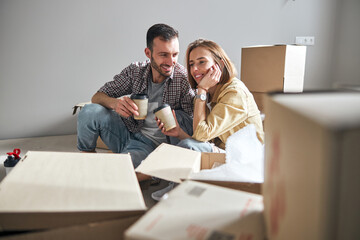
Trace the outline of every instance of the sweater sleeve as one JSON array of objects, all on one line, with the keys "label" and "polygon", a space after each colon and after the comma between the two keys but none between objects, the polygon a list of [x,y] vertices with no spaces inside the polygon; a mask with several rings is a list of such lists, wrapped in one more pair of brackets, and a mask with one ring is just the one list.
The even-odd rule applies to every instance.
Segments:
[{"label": "sweater sleeve", "polygon": [[220,94],[217,101],[216,105],[212,109],[204,121],[200,122],[194,131],[193,138],[199,141],[205,142],[213,139],[223,134],[238,125],[248,117],[248,111],[246,98],[246,94],[242,91],[238,91],[234,88],[225,90],[226,92]]}]

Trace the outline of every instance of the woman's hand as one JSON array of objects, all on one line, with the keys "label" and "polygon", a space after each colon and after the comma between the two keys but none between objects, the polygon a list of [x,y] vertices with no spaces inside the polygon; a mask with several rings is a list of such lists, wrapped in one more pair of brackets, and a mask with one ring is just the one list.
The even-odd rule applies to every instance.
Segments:
[{"label": "woman's hand", "polygon": [[166,130],[164,126],[164,124],[161,120],[156,117],[155,118],[156,121],[159,128],[163,134],[167,136],[176,137],[180,139],[181,140],[190,137],[189,135],[185,133],[179,125],[178,121],[177,120],[176,115],[174,110],[172,110],[172,113],[174,117],[176,123],[176,127],[167,131]]},{"label": "woman's hand", "polygon": [[210,68],[208,72],[200,82],[198,85],[198,88],[201,88],[207,91],[212,87],[219,83],[221,76],[222,73],[220,68],[218,64],[216,64]]}]

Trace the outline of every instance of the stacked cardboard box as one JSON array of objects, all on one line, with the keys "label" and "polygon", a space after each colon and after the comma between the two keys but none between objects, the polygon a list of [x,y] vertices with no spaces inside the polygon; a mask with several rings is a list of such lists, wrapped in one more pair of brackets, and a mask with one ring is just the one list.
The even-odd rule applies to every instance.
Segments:
[{"label": "stacked cardboard box", "polygon": [[273,46],[255,46],[242,48],[241,61],[241,79],[252,93],[258,106],[260,111],[264,113],[264,97],[267,93],[272,91],[293,92],[302,92],[303,88],[305,68],[306,46],[288,45],[277,45]]},{"label": "stacked cardboard box", "polygon": [[9,238],[38,239],[62,239],[63,235],[68,236],[81,236],[88,239],[103,235],[111,239],[117,239],[122,236],[122,231],[114,229],[110,234],[105,231],[114,226],[119,229],[125,229],[146,211],[146,207],[142,195],[133,167],[130,156],[126,154],[101,154],[83,153],[37,152],[29,151],[18,163],[10,173],[0,184],[0,234]]},{"label": "stacked cardboard box", "polygon": [[284,239],[319,239],[360,239],[360,230],[359,226],[360,218],[360,177],[359,173],[360,165],[360,92],[307,92],[299,94],[273,94],[267,99],[265,111],[267,124],[265,159],[266,167],[263,191],[267,233],[269,239],[279,240]]}]

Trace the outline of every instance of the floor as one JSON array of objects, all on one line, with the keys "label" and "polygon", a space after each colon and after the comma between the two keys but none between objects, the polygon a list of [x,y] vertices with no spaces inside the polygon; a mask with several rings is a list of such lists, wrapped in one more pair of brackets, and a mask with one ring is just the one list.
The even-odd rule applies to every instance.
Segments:
[{"label": "floor", "polygon": [[[22,156],[28,151],[46,151],[69,152],[79,152],[76,146],[77,144],[77,140],[76,135],[64,135],[62,136],[51,136],[47,137],[27,138],[20,139],[0,140],[0,182],[6,175],[5,169],[2,164],[7,157],[7,152],[12,152],[14,148],[19,148],[21,151],[20,156]],[[167,181],[160,181],[160,183],[156,185],[151,185],[151,181],[145,181],[140,183],[140,185],[143,195],[146,206],[150,208],[156,204],[157,202],[151,198],[151,193],[167,186]],[[98,148],[96,152],[109,152],[109,150],[102,149]]]}]

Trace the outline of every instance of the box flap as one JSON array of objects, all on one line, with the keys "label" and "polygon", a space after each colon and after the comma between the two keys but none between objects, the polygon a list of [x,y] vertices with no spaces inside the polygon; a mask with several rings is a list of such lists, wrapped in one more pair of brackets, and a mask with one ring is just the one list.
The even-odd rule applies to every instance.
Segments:
[{"label": "box flap", "polygon": [[306,56],[306,46],[287,46],[285,58],[284,80],[284,84],[283,91],[286,92],[302,92],[304,83],[305,66]]},{"label": "box flap", "polygon": [[75,105],[74,104],[73,111],[73,115],[75,115],[75,112],[76,114],[78,107],[80,109],[86,105],[86,104],[90,104],[91,102],[90,100],[89,102],[85,102],[79,103]]},{"label": "box flap", "polygon": [[278,103],[301,114],[306,117],[320,124],[330,128],[339,129],[353,128],[360,125],[360,111],[355,107],[360,105],[360,92],[351,92],[323,91],[321,92],[305,92],[301,94],[273,94],[272,99]]},{"label": "box flap", "polygon": [[0,184],[0,230],[23,230],[71,225],[75,223],[83,223],[95,220],[103,220],[144,211],[146,207],[142,195],[133,167],[130,156],[126,154],[107,154],[48,152],[35,152],[29,151]]},{"label": "box flap", "polygon": [[190,180],[202,182],[214,185],[242,191],[258,194],[262,194],[262,183],[242,182],[228,181],[224,181],[204,180],[200,180],[192,179]]},{"label": "box flap", "polygon": [[124,233],[128,239],[246,239],[261,240],[265,239],[265,228],[263,216],[263,207],[262,196],[229,189],[202,183],[190,181],[186,181],[178,186],[168,194],[168,198],[161,201],[152,208]]},{"label": "box flap", "polygon": [[182,179],[186,179],[193,172],[199,172],[200,170],[201,153],[191,150],[175,146],[169,144],[163,143],[158,147],[144,160],[142,162],[136,169],[136,171],[148,175],[179,183]]}]

